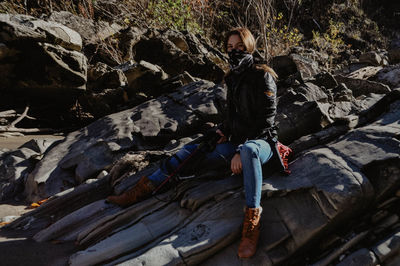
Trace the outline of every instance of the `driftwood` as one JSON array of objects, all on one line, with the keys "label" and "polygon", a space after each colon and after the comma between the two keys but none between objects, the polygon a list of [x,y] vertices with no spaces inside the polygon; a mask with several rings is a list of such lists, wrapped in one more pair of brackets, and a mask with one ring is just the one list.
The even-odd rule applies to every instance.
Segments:
[{"label": "driftwood", "polygon": [[[0,118],[12,118],[21,116],[20,114],[16,114],[18,113],[14,110],[10,110],[6,111],[0,112]],[[24,117],[27,119],[33,120],[37,120],[37,118],[27,115]]]},{"label": "driftwood", "polygon": [[[54,132],[55,130],[54,129],[46,128],[18,128],[15,126],[25,118],[36,120],[36,119],[27,115],[29,110],[29,106],[26,106],[26,107],[22,114],[18,116],[18,118],[13,121],[10,125],[4,126],[0,126],[0,133],[8,132],[27,133],[49,132]],[[16,111],[12,110],[7,110],[9,111],[4,111],[0,113],[0,117],[6,118],[10,117],[14,117],[16,115]]]},{"label": "driftwood", "polygon": [[29,106],[26,106],[26,107],[23,113],[14,121],[10,124],[10,127],[15,127],[17,123],[18,123],[24,119],[26,117],[29,110]]},{"label": "driftwood", "polygon": [[6,110],[8,111],[4,111],[0,112],[0,118],[9,118],[17,116],[17,112],[14,110]]},{"label": "driftwood", "polygon": [[18,128],[6,126],[0,126],[0,132],[3,133],[40,133],[38,132],[44,133],[48,133],[55,132],[55,130],[50,128]]}]

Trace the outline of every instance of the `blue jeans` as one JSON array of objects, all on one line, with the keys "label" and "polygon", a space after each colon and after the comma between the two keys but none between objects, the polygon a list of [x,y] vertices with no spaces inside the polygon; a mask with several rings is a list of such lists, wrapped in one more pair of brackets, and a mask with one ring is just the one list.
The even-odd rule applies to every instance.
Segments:
[{"label": "blue jeans", "polygon": [[[262,165],[266,163],[272,156],[272,151],[270,145],[264,140],[250,140],[239,146],[243,172],[246,200],[246,206],[250,208],[256,208],[260,207],[262,179]],[[225,142],[217,145],[214,151],[207,153],[204,161],[204,165],[224,165],[230,168],[230,163],[238,147],[230,142]],[[168,171],[162,167],[149,176],[149,178],[156,186],[161,184],[169,175]],[[180,160],[182,162],[196,149],[198,144],[193,144],[189,145],[186,145],[175,154]],[[174,169],[178,167],[180,163],[178,159],[173,156],[169,158],[169,165]]]}]

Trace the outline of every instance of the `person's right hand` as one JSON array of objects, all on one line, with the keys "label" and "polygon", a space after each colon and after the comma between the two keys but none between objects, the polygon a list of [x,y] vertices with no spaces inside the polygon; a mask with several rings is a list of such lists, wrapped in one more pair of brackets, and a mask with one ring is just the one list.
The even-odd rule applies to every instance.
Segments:
[{"label": "person's right hand", "polygon": [[227,137],[226,137],[219,128],[218,130],[217,128],[216,133],[220,135],[221,137],[217,142],[217,144],[219,144],[227,141]]},{"label": "person's right hand", "polygon": [[240,174],[242,171],[242,164],[241,160],[240,153],[235,153],[231,161],[231,171],[235,174]]}]

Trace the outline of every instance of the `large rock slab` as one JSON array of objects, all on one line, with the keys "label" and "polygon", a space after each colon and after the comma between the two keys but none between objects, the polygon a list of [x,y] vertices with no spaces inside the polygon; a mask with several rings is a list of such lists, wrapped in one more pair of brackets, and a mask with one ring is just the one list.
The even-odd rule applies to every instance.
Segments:
[{"label": "large rock slab", "polygon": [[107,116],[80,130],[71,133],[60,143],[46,155],[29,176],[26,187],[27,198],[32,201],[42,198],[46,198],[61,191],[75,186],[87,179],[96,177],[98,173],[109,166],[129,150],[161,149],[172,139],[194,134],[202,124],[208,121],[219,121],[218,109],[221,101],[225,96],[224,90],[210,82],[199,81],[180,88],[174,93],[144,103],[134,108]]},{"label": "large rock slab", "polygon": [[[303,151],[290,166],[292,174],[283,177],[275,173],[264,177],[262,188],[263,224],[259,247],[255,257],[241,262],[235,255],[240,235],[240,226],[243,218],[242,207],[245,203],[240,175],[218,180],[189,180],[181,182],[176,188],[124,209],[107,204],[102,201],[110,192],[109,177],[79,186],[56,196],[40,207],[34,214],[23,217],[15,222],[19,227],[43,229],[34,237],[37,241],[60,240],[76,240],[82,250],[71,256],[69,262],[74,265],[113,264],[181,264],[195,265],[203,263],[208,266],[217,261],[223,265],[261,264],[270,265],[282,264],[298,252],[356,216],[400,184],[399,166],[400,142],[398,137],[400,105],[398,89],[387,95],[393,97],[385,106],[390,110],[356,128],[334,141]],[[146,140],[153,138],[167,139],[168,131],[162,133],[162,122],[152,124],[147,120],[138,119],[144,112],[171,114],[168,108],[160,112],[160,101],[171,99],[188,109],[208,112],[209,118],[214,115],[213,109],[207,108],[208,100],[204,99],[211,87],[204,83],[184,87],[177,92],[137,107],[134,114],[121,113],[108,116],[106,120],[121,119],[125,124],[111,124],[115,132],[126,131],[126,122],[132,126],[131,130],[136,130],[136,149],[155,149]],[[75,169],[83,157],[71,148],[77,144],[86,151],[90,151],[90,143],[97,143],[95,138],[87,137],[79,140],[80,136],[100,129],[90,126],[79,132],[75,132],[76,144],[70,144],[69,148],[58,145],[52,149],[66,157],[53,164]],[[301,97],[324,101],[327,97],[321,93],[311,93],[313,86],[299,89]],[[123,141],[118,142],[116,132],[106,136],[109,128],[96,139],[104,138],[110,146],[120,149]],[[181,133],[186,124],[171,121],[171,135]],[[125,179],[135,181],[142,175],[154,170],[154,165]],[[43,224],[50,221],[52,225],[44,229]],[[125,136],[127,148],[132,141]],[[149,130],[138,131],[135,127],[145,128]],[[138,118],[131,122],[132,115]],[[153,115],[152,120],[160,119]],[[191,127],[186,125],[188,132]],[[145,113],[146,118],[151,113]]]},{"label": "large rock slab", "polygon": [[156,239],[158,236],[163,235],[172,230],[177,226],[183,223],[190,213],[184,209],[179,209],[176,203],[174,203],[149,216],[144,218],[134,225],[126,229],[120,230],[115,234],[83,251],[76,253],[70,260],[70,265],[89,265],[99,263],[113,258],[119,255],[136,249]]}]

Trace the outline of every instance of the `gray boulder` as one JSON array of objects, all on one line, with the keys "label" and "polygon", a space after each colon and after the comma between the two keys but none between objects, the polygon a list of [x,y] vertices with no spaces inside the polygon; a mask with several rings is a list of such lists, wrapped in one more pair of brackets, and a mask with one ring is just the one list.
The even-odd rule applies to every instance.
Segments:
[{"label": "gray boulder", "polygon": [[87,58],[80,51],[82,47],[82,39],[78,33],[56,22],[50,22],[23,15],[0,14],[0,27],[1,59],[0,68],[5,75],[0,85],[0,89],[9,93],[15,93],[20,92],[37,97],[46,97],[50,99],[67,100],[73,98],[75,94],[82,92],[86,87]]},{"label": "gray boulder", "polygon": [[95,118],[100,118],[106,115],[113,113],[118,112],[126,108],[125,104],[127,103],[126,90],[122,87],[119,87],[111,89],[104,89],[99,92],[93,92],[85,94],[79,97],[79,101],[81,105],[86,109],[84,110],[90,110],[90,114]]},{"label": "gray boulder", "polygon": [[[335,78],[331,77],[330,83],[322,82],[321,79],[313,80],[314,83],[308,82],[297,86],[289,90],[278,98],[278,103],[276,121],[277,121],[279,137],[283,143],[289,143],[303,136],[320,131],[320,130],[329,126],[336,121],[347,121],[351,115],[356,115],[369,108],[382,98],[384,94],[367,93],[356,98],[353,95],[353,91],[347,88],[343,83],[333,88],[325,89],[325,86],[330,87],[337,83]],[[378,83],[378,86],[383,86],[388,92],[391,90],[384,85]],[[321,88],[315,85],[315,83],[324,84],[326,85]]]},{"label": "gray boulder", "polygon": [[355,79],[360,79],[367,80],[374,77],[383,67],[381,66],[369,66],[362,68],[348,74],[347,77]]},{"label": "gray boulder", "polygon": [[279,99],[276,118],[279,129],[278,130],[280,140],[285,143],[289,143],[301,136],[309,134],[318,131],[334,121],[329,117],[328,110],[330,105],[328,102],[328,96],[322,89],[311,83],[307,83],[300,86],[296,89],[289,90],[282,96]]},{"label": "gray boulder", "polygon": [[385,239],[382,242],[377,244],[372,250],[377,256],[381,262],[385,261],[392,256],[396,255],[400,253],[400,231],[396,232]]},{"label": "gray boulder", "polygon": [[121,69],[127,78],[128,91],[132,95],[138,92],[147,92],[151,95],[158,94],[150,91],[159,89],[162,83],[170,77],[165,73],[161,67],[142,60],[138,64],[131,61],[117,67],[119,69]]},{"label": "gray boulder", "polygon": [[353,253],[344,259],[344,260],[337,264],[337,266],[374,266],[378,264],[378,261],[376,255],[371,251],[365,248],[363,248]]},{"label": "gray boulder", "polygon": [[361,79],[356,79],[347,77],[340,75],[338,75],[334,78],[340,83],[344,83],[353,93],[355,97],[366,94],[371,93],[385,94],[391,91],[390,87],[386,85],[379,82],[372,81]]},{"label": "gray boulder", "polygon": [[300,54],[293,53],[287,56],[277,56],[272,59],[272,65],[274,69],[277,73],[281,79],[285,79],[289,76],[293,75],[297,75],[299,80],[308,81],[314,76],[320,72],[319,66],[317,62],[311,58],[300,55]]},{"label": "gray boulder", "polygon": [[314,76],[315,80],[309,81],[320,87],[322,87],[322,86],[327,89],[332,89],[338,86],[338,83],[334,77],[334,76],[327,72],[320,72],[322,73],[318,73],[315,77]]},{"label": "gray boulder", "polygon": [[398,231],[393,233],[378,243],[368,249],[369,248],[363,248],[356,251],[351,254],[338,264],[338,266],[345,266],[349,265],[354,266],[362,266],[367,265],[371,266],[380,265],[383,263],[386,265],[397,265],[394,263],[398,262],[397,256],[400,252],[400,232]]},{"label": "gray boulder", "polygon": [[382,55],[377,52],[373,51],[369,51],[371,52],[364,53],[360,55],[359,60],[360,63],[367,63],[374,66],[387,65],[388,65],[387,56]]},{"label": "gray boulder", "polygon": [[82,40],[80,35],[75,31],[59,23],[53,22],[49,22],[26,15],[0,14],[0,40],[5,43],[14,42],[32,41],[35,42],[44,42],[56,45],[60,45],[64,48],[79,51],[82,49]]},{"label": "gray boulder", "polygon": [[27,59],[31,59],[30,64],[19,67],[21,72],[18,73],[22,78],[15,83],[17,87],[27,90],[31,93],[30,89],[36,89],[39,91],[50,93],[47,96],[56,98],[58,93],[63,93],[68,94],[69,91],[77,93],[86,89],[86,83],[87,59],[81,52],[67,50],[61,47],[46,43],[38,43],[37,47],[33,47],[30,51]]},{"label": "gray boulder", "polygon": [[110,23],[103,21],[94,21],[90,19],[85,18],[81,16],[78,16],[66,11],[60,11],[58,12],[52,12],[47,19],[50,22],[56,22],[65,26],[75,31],[80,35],[85,46],[89,44],[98,43],[115,34],[123,28],[121,26],[115,23],[110,24]]},{"label": "gray boulder", "polygon": [[37,162],[41,160],[45,152],[54,141],[44,140],[32,140],[19,147],[17,150],[1,153],[0,158],[0,201],[13,198],[24,191],[24,184],[28,175],[34,168]]},{"label": "gray boulder", "polygon": [[105,89],[111,89],[126,86],[128,82],[126,77],[122,71],[118,69],[114,69],[103,63],[99,62],[94,65],[90,66],[89,65],[87,77],[88,81],[87,87],[93,91],[101,91]]},{"label": "gray boulder", "polygon": [[304,57],[296,54],[291,54],[290,56],[296,65],[302,79],[305,81],[311,78],[320,72],[317,62],[309,58]]},{"label": "gray boulder", "polygon": [[377,73],[376,78],[378,81],[388,85],[391,88],[399,88],[400,86],[400,64],[397,64],[397,65],[386,67],[381,70]]}]

